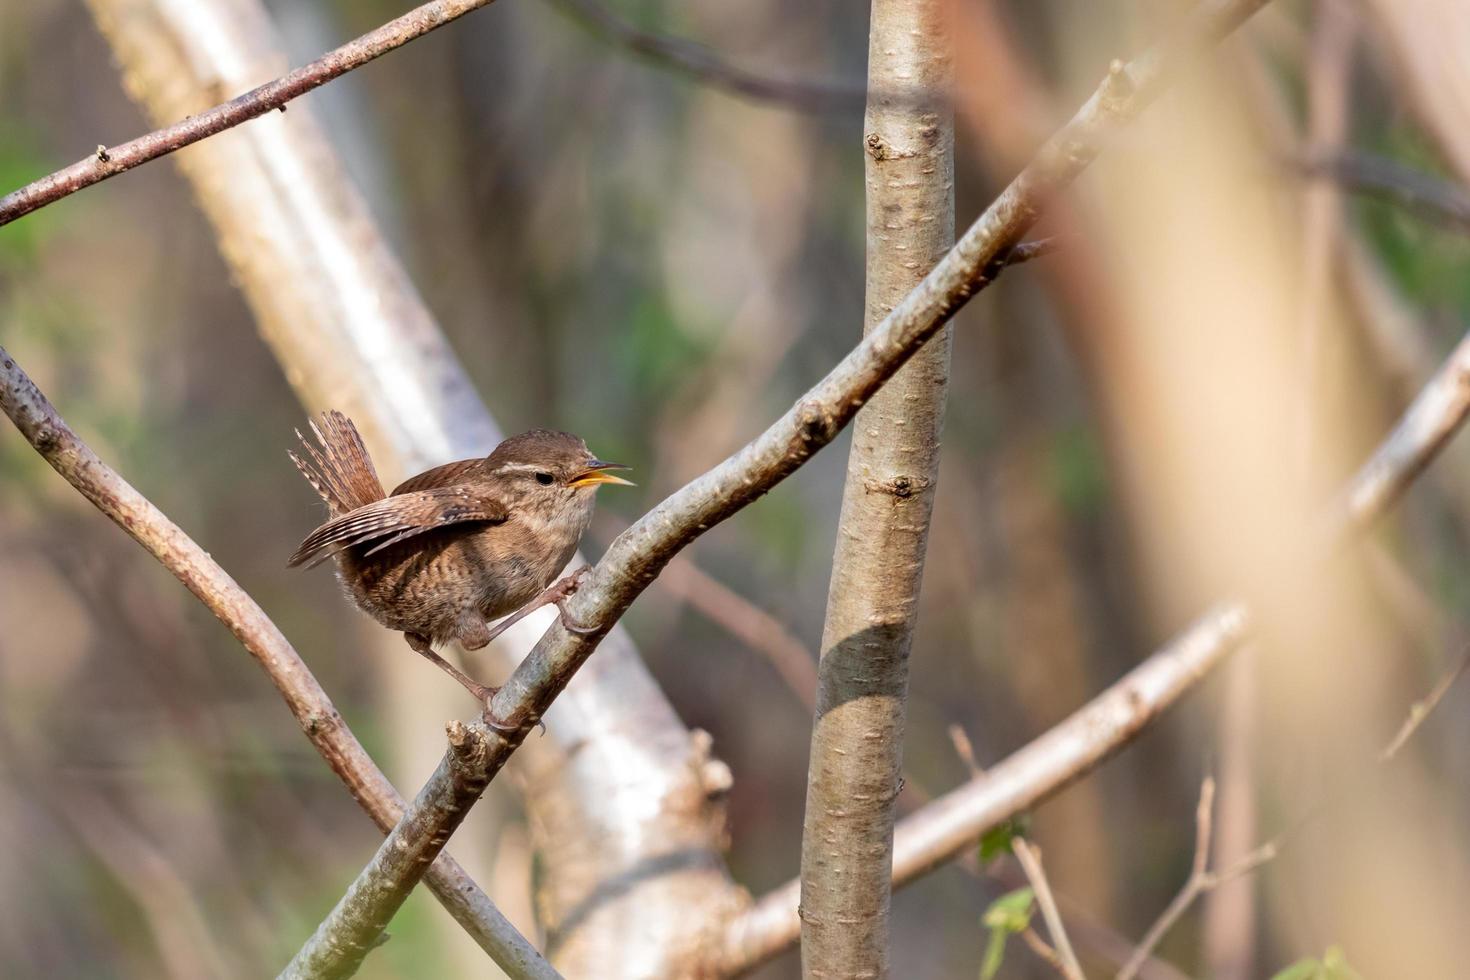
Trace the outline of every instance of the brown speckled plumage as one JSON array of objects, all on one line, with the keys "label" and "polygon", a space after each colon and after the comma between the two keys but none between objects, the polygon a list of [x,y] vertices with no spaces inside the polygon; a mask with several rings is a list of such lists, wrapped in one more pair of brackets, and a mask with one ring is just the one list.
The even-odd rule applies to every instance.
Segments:
[{"label": "brown speckled plumage", "polygon": [[569,561],[591,519],[598,485],[626,482],[605,472],[618,467],[593,458],[582,439],[564,432],[533,430],[504,440],[488,457],[448,463],[409,479],[387,496],[352,422],[339,412],[328,412],[312,427],[318,446],[302,438],[306,457],[290,456],[328,505],[331,519],[310,534],[290,560],[290,565],[314,565],[335,557],[340,581],[356,604],[387,628],[403,631],[414,648],[447,669],[479,695],[489,690],[463,677],[428,650],[428,645],[456,638],[467,649],[481,648],[493,638],[490,622],[515,612],[534,600],[557,601],[576,587],[573,581],[551,596],[546,591]]}]

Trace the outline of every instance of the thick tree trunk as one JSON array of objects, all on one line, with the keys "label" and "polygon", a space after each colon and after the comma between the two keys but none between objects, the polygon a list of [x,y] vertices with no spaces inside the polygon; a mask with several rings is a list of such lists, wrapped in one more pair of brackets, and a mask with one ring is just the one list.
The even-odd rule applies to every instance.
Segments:
[{"label": "thick tree trunk", "polygon": [[[894,802],[899,791],[907,669],[938,469],[938,446],[945,400],[951,344],[947,326],[864,407],[855,422],[824,629],[802,851],[803,973],[809,977],[873,977],[886,975]],[[869,55],[869,105],[865,121],[867,213],[867,284],[865,330],[877,325],[922,279],[954,243],[953,130],[947,99],[952,66],[940,0],[873,0]]]}]

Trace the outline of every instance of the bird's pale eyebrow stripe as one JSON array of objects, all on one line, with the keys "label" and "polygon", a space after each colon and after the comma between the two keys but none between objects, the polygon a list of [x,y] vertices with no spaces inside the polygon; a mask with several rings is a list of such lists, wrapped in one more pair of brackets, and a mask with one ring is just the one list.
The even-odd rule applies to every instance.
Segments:
[{"label": "bird's pale eyebrow stripe", "polygon": [[503,472],[512,471],[533,473],[544,470],[544,467],[535,464],[505,463],[500,465],[496,468],[495,472]]}]

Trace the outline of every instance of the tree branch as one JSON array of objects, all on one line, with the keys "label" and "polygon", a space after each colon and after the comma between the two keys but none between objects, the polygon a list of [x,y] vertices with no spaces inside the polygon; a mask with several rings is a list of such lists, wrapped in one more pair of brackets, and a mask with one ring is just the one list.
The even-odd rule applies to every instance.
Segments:
[{"label": "tree branch", "polygon": [[[971,780],[899,822],[895,834],[893,876],[896,886],[908,883],[970,848],[986,831],[1028,809],[1077,780],[1132,741],[1245,640],[1251,627],[1246,606],[1232,602],[1219,605],[1078,711],[986,772],[986,777]],[[1470,338],[1466,336],[1326,514],[1327,537],[1334,542],[1378,519],[1427,466],[1470,413]],[[767,895],[728,928],[724,964],[727,973],[743,972],[778,953],[798,938],[799,882],[790,882]]]},{"label": "tree branch", "polygon": [[1186,883],[1151,927],[1133,954],[1117,975],[1117,980],[1133,980],[1164,936],[1199,896],[1229,881],[1255,870],[1259,866],[1275,858],[1278,849],[1274,842],[1269,842],[1254,849],[1224,871],[1210,872],[1209,865],[1213,822],[1214,778],[1207,776],[1202,783],[1196,818],[1196,844],[1191,874]]},{"label": "tree branch", "polygon": [[[286,115],[274,114],[194,146],[175,159],[215,231],[223,257],[286,377],[306,406],[343,409],[357,422],[383,478],[394,481],[449,460],[485,454],[502,434],[318,125],[310,104],[298,104]],[[537,914],[554,944],[553,958],[565,973],[611,979],[680,974],[692,924],[723,916],[745,896],[729,879],[720,860],[728,770],[710,755],[709,741],[684,726],[649,673],[627,632],[617,627],[601,645],[597,669],[579,675],[547,718],[547,734],[519,752],[517,787],[526,809],[538,870]],[[260,81],[259,72],[283,58],[269,16],[258,0],[87,0],[119,61],[128,89],[158,123],[208,109],[220,87],[242,91]],[[488,648],[496,670],[508,673],[535,641],[535,632],[515,630]],[[442,900],[458,901],[457,892],[436,892]]]},{"label": "tree branch", "polygon": [[[900,784],[910,656],[939,466],[939,446],[947,393],[952,333],[947,329],[921,348],[857,414],[843,493],[822,638],[802,840],[802,960],[804,976],[886,976],[889,972],[889,918],[893,823]],[[953,78],[944,0],[872,0],[869,53],[869,102],[864,124],[867,245],[865,331],[876,329],[952,245],[954,237],[953,118],[944,100]],[[880,94],[901,84],[932,93],[929,103]]]},{"label": "tree branch", "polygon": [[[1237,27],[1267,0],[1206,0],[1195,9],[1174,37],[1127,65],[1114,61],[1101,87],[965,233],[928,276],[823,379],[755,440],[666,499],[614,541],[568,604],[568,615],[586,631],[571,633],[556,621],[491,702],[494,716],[520,726],[516,732],[494,737],[486,761],[487,777],[493,777],[630,604],[679,551],[709,529],[762,496],[835,438],[861,406],[990,279],[986,276],[1032,226],[1047,198],[1069,184],[1096,156],[1104,140],[1139,113],[1159,94],[1171,73]],[[428,830],[434,840],[445,841],[464,818],[465,807]],[[380,921],[392,914],[392,908],[378,908],[369,913]],[[410,830],[400,825],[389,840],[406,840]],[[362,874],[375,875],[380,870],[371,864]]]},{"label": "tree branch", "polygon": [[[1209,854],[1212,843],[1214,779],[1207,776],[1202,784],[1196,819],[1196,844],[1191,873],[1185,884],[1150,928],[1118,975],[1118,980],[1132,980],[1150,959],[1154,950],[1183,914],[1199,897],[1233,880],[1253,872],[1276,857],[1288,836],[1298,832],[1316,817],[1326,812],[1326,805],[1319,803],[1293,827],[1251,850],[1222,870],[1209,871]],[[1389,764],[1442,700],[1456,681],[1470,668],[1470,651],[1462,651],[1459,661],[1441,678],[1427,695],[1411,705],[1407,716],[1393,738],[1376,756],[1380,764]]]},{"label": "tree branch", "polygon": [[389,918],[374,919],[374,909],[395,908],[407,899],[411,877],[402,871],[431,862],[443,840],[435,841],[428,829],[439,820],[439,814],[469,807],[485,791],[487,780],[482,762],[489,748],[488,730],[481,724],[468,726],[456,721],[448,725],[449,749],[435,776],[404,813],[400,825],[420,831],[397,841],[390,838],[384,842],[374,860],[375,874],[360,876],[281,974],[278,980],[334,980],[354,974],[367,954],[380,943]]},{"label": "tree branch", "polygon": [[867,93],[860,84],[776,79],[739,67],[705,46],[689,40],[638,29],[620,18],[597,0],[549,0],[555,8],[602,41],[626,50],[658,67],[743,98],[782,105],[802,112],[819,113],[862,109]]},{"label": "tree branch", "polygon": [[210,109],[111,148],[100,144],[92,155],[0,198],[0,226],[92,185],[275,110],[284,110],[287,103],[366,63],[480,7],[488,5],[493,0],[433,0],[291,72]]},{"label": "tree branch", "polygon": [[1431,221],[1445,225],[1461,232],[1470,232],[1470,192],[1461,184],[1424,172],[1393,159],[1364,151],[1317,152],[1300,157],[1295,163],[1300,173],[1307,178],[1331,180],[1352,191],[1381,198]]},{"label": "tree branch", "polygon": [[[267,674],[312,743],[362,807],[383,830],[393,826],[403,817],[403,800],[372,761],[288,640],[243,589],[176,525],[86,446],[9,354],[0,347],[0,407],[41,456],[80,493],[153,555],[226,625]],[[427,870],[430,885],[451,913],[489,954],[512,976],[555,978],[559,975],[517,931],[451,857],[444,855]]]},{"label": "tree branch", "polygon": [[1068,980],[1086,980],[1068,937],[1042,864],[1040,849],[1029,843],[1024,837],[1016,836],[1012,841],[1012,850],[1032,886],[1037,904],[1041,911],[1055,947],[1052,960],[1054,967]]}]

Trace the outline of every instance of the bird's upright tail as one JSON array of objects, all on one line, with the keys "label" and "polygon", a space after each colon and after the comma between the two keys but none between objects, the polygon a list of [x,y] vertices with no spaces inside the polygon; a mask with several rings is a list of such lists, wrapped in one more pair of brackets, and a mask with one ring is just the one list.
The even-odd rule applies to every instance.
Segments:
[{"label": "bird's upright tail", "polygon": [[328,505],[331,515],[335,518],[387,496],[360,436],[351,420],[341,412],[330,410],[323,413],[319,425],[315,420],[309,423],[318,445],[314,445],[297,429],[307,460],[288,450],[289,456],[306,479]]}]

